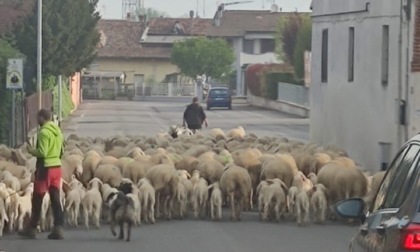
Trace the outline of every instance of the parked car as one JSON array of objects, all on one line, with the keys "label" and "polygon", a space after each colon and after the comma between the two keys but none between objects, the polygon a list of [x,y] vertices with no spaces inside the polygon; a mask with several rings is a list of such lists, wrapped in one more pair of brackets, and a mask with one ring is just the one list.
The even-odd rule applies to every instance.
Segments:
[{"label": "parked car", "polygon": [[344,218],[360,220],[362,223],[350,241],[348,251],[358,252],[361,251],[394,252],[405,251],[420,251],[420,145],[420,134],[406,142],[395,157],[388,169],[371,205],[365,214],[365,204],[363,200],[359,198],[348,199],[337,203],[333,206],[333,211],[339,216]]},{"label": "parked car", "polygon": [[211,108],[218,107],[222,107],[227,108],[231,110],[232,108],[232,98],[231,93],[229,89],[224,87],[214,87],[216,88],[212,88],[208,91],[207,100],[207,110],[210,110]]}]

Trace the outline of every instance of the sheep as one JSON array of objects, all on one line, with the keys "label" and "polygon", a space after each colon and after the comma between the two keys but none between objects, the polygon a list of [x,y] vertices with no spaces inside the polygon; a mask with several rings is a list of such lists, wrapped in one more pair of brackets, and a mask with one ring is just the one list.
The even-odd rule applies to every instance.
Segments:
[{"label": "sheep", "polygon": [[181,219],[185,218],[187,213],[187,208],[189,197],[188,199],[189,193],[183,181],[189,181],[184,178],[180,178],[178,182],[177,188],[175,194],[173,205],[174,209],[174,215],[176,215]]},{"label": "sheep", "polygon": [[312,189],[313,185],[311,181],[300,171],[295,175],[292,186],[295,186],[306,191]]},{"label": "sheep", "polygon": [[298,194],[296,196],[295,208],[297,221],[298,226],[303,226],[307,224],[309,222],[310,218],[310,202],[311,190],[307,191],[303,188],[299,188]]},{"label": "sheep", "polygon": [[7,215],[5,202],[4,200],[0,198],[0,237],[4,236],[3,235],[3,233],[5,222],[9,222],[8,216]]},{"label": "sheep", "polygon": [[86,193],[86,192],[81,182],[77,180],[74,180],[68,184],[69,190],[66,195],[66,206],[65,204],[66,213],[68,214],[67,219],[68,224],[71,226],[77,227],[78,225],[78,218],[80,210],[80,206],[84,197]]},{"label": "sheep", "polygon": [[267,180],[268,185],[266,189],[264,189],[263,200],[263,207],[262,220],[265,221],[271,218],[271,213],[274,213],[276,222],[280,222],[280,218],[284,215],[287,203],[286,198],[288,188],[285,183],[281,180],[277,178],[273,179]]},{"label": "sheep", "polygon": [[288,195],[288,205],[289,215],[293,218],[295,218],[296,210],[295,212],[296,206],[296,197],[299,192],[299,191],[298,187],[294,186],[293,186],[289,188]]},{"label": "sheep", "polygon": [[14,190],[15,191],[20,191],[21,187],[21,186],[20,182],[18,178],[12,175],[12,173],[8,171],[4,171],[2,174],[2,182],[8,187]]},{"label": "sheep", "polygon": [[89,228],[89,216],[93,217],[94,222],[97,229],[99,229],[100,225],[100,218],[102,207],[102,201],[100,189],[103,184],[102,181],[97,178],[93,178],[88,184],[89,188],[87,189],[89,189],[86,193],[84,199],[83,197],[82,203],[84,215],[84,224],[86,229],[88,230]]},{"label": "sheep", "polygon": [[220,186],[224,194],[227,195],[231,205],[231,220],[241,220],[241,212],[244,206],[243,204],[249,200],[252,193],[252,185],[251,178],[247,170],[234,164],[226,166],[220,180]]},{"label": "sheep", "polygon": [[221,191],[219,182],[215,182],[208,187],[208,190],[212,190],[210,198],[210,211],[211,219],[214,220],[221,220],[222,218],[222,191]]},{"label": "sheep", "polygon": [[198,182],[193,186],[192,197],[192,208],[194,215],[195,219],[196,218],[200,217],[205,219],[208,196],[208,184],[206,180],[202,178],[200,178]]},{"label": "sheep", "polygon": [[143,219],[148,223],[154,224],[155,222],[154,212],[155,204],[155,190],[151,183],[147,178],[142,178],[144,179],[140,179],[137,185],[139,190],[139,197],[141,204],[143,216]]},{"label": "sheep", "polygon": [[47,191],[44,195],[42,203],[40,218],[39,231],[42,232],[50,230],[52,227],[53,226],[51,213],[50,208],[50,202],[51,204],[50,196],[48,192]]},{"label": "sheep", "polygon": [[309,173],[307,177],[312,183],[312,185],[316,185],[317,183],[317,175],[314,173]]},{"label": "sheep", "polygon": [[15,211],[15,216],[17,216],[18,226],[18,230],[21,231],[23,230],[24,219],[27,215],[31,216],[32,206],[32,197],[34,190],[34,185],[32,182],[25,190],[22,196],[18,196],[17,199]]},{"label": "sheep", "polygon": [[326,192],[326,188],[321,184],[316,184],[313,188],[312,196],[310,200],[311,204],[311,208],[313,212],[313,216],[315,220],[315,223],[319,224],[323,224],[325,222],[327,211],[328,203],[327,205]]}]

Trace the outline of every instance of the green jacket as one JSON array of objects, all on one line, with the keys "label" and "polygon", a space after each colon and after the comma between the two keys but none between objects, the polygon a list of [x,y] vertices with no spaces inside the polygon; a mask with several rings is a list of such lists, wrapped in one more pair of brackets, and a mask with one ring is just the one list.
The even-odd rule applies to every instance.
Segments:
[{"label": "green jacket", "polygon": [[47,167],[61,166],[61,162],[62,150],[64,142],[64,138],[62,134],[61,130],[54,122],[50,121],[42,126],[38,133],[37,140],[37,146],[29,153],[38,158],[44,158],[44,166]]}]

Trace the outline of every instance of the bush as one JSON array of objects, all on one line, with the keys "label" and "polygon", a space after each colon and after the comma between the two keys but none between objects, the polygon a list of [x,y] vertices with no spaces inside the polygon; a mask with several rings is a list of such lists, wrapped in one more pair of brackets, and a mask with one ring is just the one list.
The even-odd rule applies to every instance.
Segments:
[{"label": "bush", "polygon": [[[74,103],[73,105],[71,94],[68,87],[68,79],[64,78],[62,80],[62,117],[63,119],[69,116],[74,108]],[[54,112],[58,115],[59,106],[58,85],[58,81],[57,83],[53,89],[53,106]]]}]

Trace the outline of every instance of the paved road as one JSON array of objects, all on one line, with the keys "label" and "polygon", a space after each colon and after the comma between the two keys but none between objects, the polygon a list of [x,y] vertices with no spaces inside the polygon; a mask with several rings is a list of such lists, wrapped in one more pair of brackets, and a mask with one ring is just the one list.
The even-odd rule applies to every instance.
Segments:
[{"label": "paved road", "polygon": [[[82,229],[66,231],[66,241],[45,241],[47,235],[42,233],[37,241],[21,240],[14,235],[4,237],[0,242],[0,248],[8,252],[20,252],[24,251],[37,252],[55,251],[64,252],[82,251],[103,252],[128,251],[161,252],[165,251],[180,252],[188,251],[195,252],[270,252],[274,251],[289,252],[304,252],[308,251],[319,252],[340,252],[345,251],[346,245],[355,227],[332,223],[321,226],[315,225],[299,228],[293,222],[277,223],[260,223],[256,212],[252,212],[244,214],[242,222],[232,222],[228,220],[229,211],[224,211],[224,222],[215,222],[190,219],[186,220],[161,221],[154,225],[146,225],[133,229],[131,243],[121,242],[112,237],[108,227],[103,227],[99,230],[86,231]],[[150,134],[154,134],[162,130],[166,130],[170,124],[180,122],[184,104],[177,103],[129,102],[86,102],[75,114],[71,120],[65,124],[66,134],[75,133],[86,136],[111,136],[118,132]],[[261,135],[283,135],[304,140],[308,140],[308,123],[306,119],[300,119],[276,112],[253,108],[243,105],[236,105],[232,111],[211,111],[207,112],[212,127],[219,127],[226,129],[242,125],[249,131]]]},{"label": "paved road", "polygon": [[288,252],[345,252],[347,242],[355,228],[336,224],[330,224],[323,226],[311,225],[299,228],[293,223],[260,223],[256,213],[247,213],[241,222],[231,222],[227,219],[229,214],[225,213],[225,220],[221,222],[216,222],[196,220],[184,220],[162,221],[154,225],[145,225],[132,229],[132,241],[129,243],[116,240],[111,234],[108,227],[103,227],[99,230],[67,230],[65,240],[59,241],[52,241],[46,240],[47,233],[39,235],[38,240],[22,240],[16,236],[7,236],[0,240],[0,250],[3,249],[7,252],[45,252],[49,251],[70,252],[78,251],[103,252],[128,251],[157,252],[169,251],[174,252],[183,252],[187,251],[196,252],[271,252],[275,251]]},{"label": "paved road", "polygon": [[[177,102],[140,102],[118,101],[87,101],[75,112],[70,121],[64,124],[67,135],[75,133],[81,136],[96,136],[107,137],[112,136],[118,133],[153,135],[162,131],[167,131],[169,126],[173,124],[182,123],[182,115],[186,104]],[[309,120],[292,116],[287,114],[251,107],[245,104],[234,104],[231,111],[222,109],[216,110],[206,111],[209,121],[210,127],[217,127],[227,130],[241,125],[248,131],[256,134],[260,136],[280,136],[284,135],[296,139],[307,141],[309,138]]]}]

